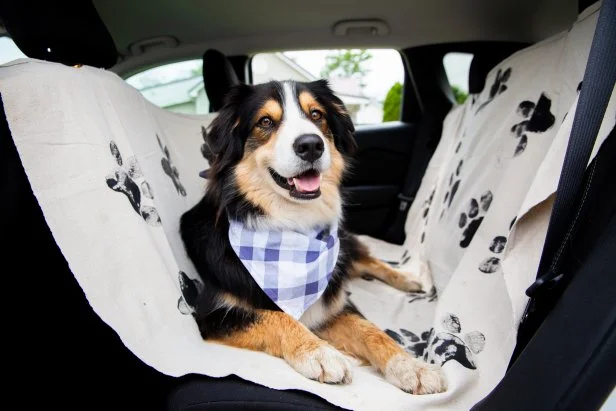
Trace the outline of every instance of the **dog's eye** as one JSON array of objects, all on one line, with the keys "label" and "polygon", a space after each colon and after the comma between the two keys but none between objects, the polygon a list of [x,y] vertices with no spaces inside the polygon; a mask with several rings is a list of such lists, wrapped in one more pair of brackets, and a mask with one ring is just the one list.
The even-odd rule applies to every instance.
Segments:
[{"label": "dog's eye", "polygon": [[272,126],[273,124],[273,120],[269,117],[265,116],[258,120],[258,125],[263,128],[268,128]]},{"label": "dog's eye", "polygon": [[321,111],[315,109],[311,111],[311,117],[313,121],[317,121],[321,119],[322,118],[322,114]]}]

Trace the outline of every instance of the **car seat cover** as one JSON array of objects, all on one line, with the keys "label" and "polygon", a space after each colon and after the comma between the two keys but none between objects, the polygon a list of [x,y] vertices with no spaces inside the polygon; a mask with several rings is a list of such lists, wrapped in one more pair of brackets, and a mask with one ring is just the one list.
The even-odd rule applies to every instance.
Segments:
[{"label": "car seat cover", "polygon": [[[408,395],[385,381],[371,367],[357,366],[352,385],[334,386],[311,381],[296,373],[282,360],[264,354],[203,342],[191,314],[195,296],[203,286],[184,250],[179,234],[179,216],[201,199],[207,182],[198,175],[208,166],[201,153],[204,133],[215,115],[193,116],[171,113],[154,106],[114,74],[89,67],[74,68],[35,60],[19,60],[0,67],[0,88],[10,129],[29,181],[55,239],[94,311],[116,331],[126,346],[142,360],[162,373],[177,376],[194,373],[218,377],[232,374],[276,389],[298,389],[313,392],[334,404],[351,409],[400,409],[451,410],[468,409],[492,390],[504,374],[515,343],[517,325],[526,299],[522,291],[534,278],[556,184],[597,15],[595,5],[568,31],[508,57],[489,73],[484,90],[451,111],[444,122],[442,139],[429,165],[406,222],[407,241],[401,247],[374,240],[366,241],[377,255],[401,268],[427,276],[431,270],[437,294],[407,295],[376,281],[356,280],[349,288],[350,297],[360,310],[409,351],[442,365],[450,387],[446,393],[424,396]],[[596,149],[614,123],[615,104],[612,98]]]}]

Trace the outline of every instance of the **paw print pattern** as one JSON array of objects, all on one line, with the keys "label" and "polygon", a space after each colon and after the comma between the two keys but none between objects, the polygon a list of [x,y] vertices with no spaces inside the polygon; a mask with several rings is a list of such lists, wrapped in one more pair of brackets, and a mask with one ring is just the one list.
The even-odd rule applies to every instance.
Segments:
[{"label": "paw print pattern", "polygon": [[500,253],[504,250],[507,240],[508,239],[504,236],[496,236],[491,242],[489,246],[489,250],[494,253]]},{"label": "paw print pattern", "polygon": [[[457,164],[455,168],[451,173],[449,177],[448,184],[449,189],[445,194],[443,199],[443,203],[446,204],[448,209],[451,205],[456,194],[459,188],[461,181],[460,176],[463,164],[463,159],[460,159]],[[442,219],[445,213],[446,208],[442,209],[439,219]],[[461,142],[457,147],[457,151],[460,146]]]},{"label": "paw print pattern", "polygon": [[385,332],[408,352],[430,363],[442,365],[451,360],[456,361],[468,369],[476,369],[477,367],[474,356],[482,352],[485,346],[486,340],[484,334],[478,331],[472,331],[461,335],[463,330],[459,319],[456,315],[448,313],[440,320],[444,331],[436,333],[433,328],[418,335],[405,329],[399,329],[399,333],[388,328]]},{"label": "paw print pattern", "polygon": [[460,179],[456,178],[458,177],[463,163],[463,160],[460,160],[456,168],[455,175],[454,175],[453,171],[450,175],[448,185],[449,183],[449,189],[445,194],[443,202],[447,204],[447,207],[450,207],[453,200],[458,190],[460,183]]},{"label": "paw print pattern", "polygon": [[197,279],[192,279],[186,275],[183,271],[180,271],[178,277],[180,287],[182,294],[178,300],[177,307],[181,314],[186,315],[194,313],[197,299],[198,296],[203,289],[203,283]]},{"label": "paw print pattern", "polygon": [[[490,274],[494,273],[499,269],[500,265],[501,259],[498,255],[503,253],[506,246],[508,240],[506,236],[502,235],[498,235],[493,238],[488,246],[488,249],[493,255],[490,256],[481,261],[478,267],[479,271],[485,274]],[[514,216],[509,224],[509,230],[510,232],[517,219],[517,216]]]},{"label": "paw print pattern", "polygon": [[461,326],[460,321],[458,317],[452,314],[449,314],[444,316],[441,320],[441,324],[445,330],[446,330],[453,333],[460,333],[461,331]]},{"label": "paw print pattern", "polygon": [[176,167],[173,165],[169,151],[167,147],[163,145],[158,135],[156,136],[159,146],[163,152],[163,154],[166,156],[161,159],[161,163],[163,170],[171,179],[178,193],[183,196],[186,196],[186,191],[184,187],[181,183],[179,177],[179,173]]},{"label": "paw print pattern", "polygon": [[[499,269],[501,260],[498,256],[489,256],[480,263],[478,267],[479,271],[486,274],[491,274],[495,272]],[[488,247],[489,251],[494,254],[500,254],[504,251],[507,241],[507,237],[500,235],[494,237],[491,241]],[[515,217],[511,223],[511,227],[515,221]]]},{"label": "paw print pattern", "polygon": [[480,263],[479,268],[478,266],[479,271],[480,271],[486,274],[491,274],[497,271],[500,266],[500,258],[496,257],[488,257]]},{"label": "paw print pattern", "polygon": [[407,303],[412,303],[416,301],[425,300],[428,302],[432,302],[436,300],[438,296],[437,288],[434,285],[430,290],[429,292],[425,292],[407,293],[410,298]]},{"label": "paw print pattern", "polygon": [[479,106],[475,114],[476,114],[484,108],[498,96],[507,90],[507,86],[506,84],[510,77],[512,72],[512,68],[508,68],[503,71],[499,68],[497,72],[495,77],[494,82],[491,86],[489,92],[488,99]]},{"label": "paw print pattern", "polygon": [[129,157],[124,161],[117,145],[114,141],[110,141],[110,151],[112,156],[118,165],[114,171],[106,176],[106,182],[109,188],[117,192],[124,194],[135,211],[139,215],[151,226],[161,226],[161,221],[159,215],[156,209],[152,206],[142,205],[142,197],[150,199],[154,198],[151,188],[148,182],[144,180],[138,185],[136,181],[143,178],[143,175],[135,157]]},{"label": "paw print pattern", "polygon": [[[408,262],[411,258],[411,256],[408,250],[405,250],[399,261],[393,261],[381,260],[384,262],[388,264],[394,268],[398,268],[402,266]],[[368,281],[370,281],[374,280],[374,277],[367,275],[362,277]]]},{"label": "paw print pattern", "polygon": [[401,328],[398,332],[388,329],[384,332],[400,345],[403,346],[406,351],[418,358],[422,358],[426,352],[426,349],[430,340],[433,335],[433,329],[424,332],[419,336],[408,330]]},{"label": "paw print pattern", "polygon": [[[422,216],[424,231],[427,224],[429,215],[430,207],[432,203],[435,193],[436,188],[433,188],[430,195],[428,199],[424,201],[424,207],[422,212]],[[425,239],[425,231],[421,233],[420,238],[420,243],[424,243]]]},{"label": "paw print pattern", "polygon": [[542,92],[536,103],[529,101],[524,101],[519,104],[517,112],[524,120],[512,126],[511,131],[519,141],[514,151],[514,156],[517,156],[524,152],[528,143],[528,137],[527,133],[543,133],[552,127],[555,121],[555,117],[551,112],[551,100]]},{"label": "paw print pattern", "polygon": [[460,242],[460,247],[467,248],[470,244],[474,236],[482,222],[485,214],[488,210],[493,200],[493,196],[492,191],[488,190],[480,196],[479,202],[474,198],[470,199],[469,205],[466,213],[462,212],[460,215],[458,223],[459,228],[463,230]]}]

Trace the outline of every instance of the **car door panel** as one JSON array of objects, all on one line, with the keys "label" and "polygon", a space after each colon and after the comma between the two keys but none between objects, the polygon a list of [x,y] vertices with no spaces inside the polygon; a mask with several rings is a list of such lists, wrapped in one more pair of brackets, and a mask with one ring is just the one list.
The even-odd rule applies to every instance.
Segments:
[{"label": "car door panel", "polygon": [[397,196],[404,179],[412,150],[416,128],[415,124],[400,122],[391,122],[376,125],[364,126],[358,126],[355,135],[358,146],[358,150],[351,163],[344,185],[346,225],[351,231],[360,234],[365,234],[377,237],[383,237],[388,227],[392,212],[397,206]]}]

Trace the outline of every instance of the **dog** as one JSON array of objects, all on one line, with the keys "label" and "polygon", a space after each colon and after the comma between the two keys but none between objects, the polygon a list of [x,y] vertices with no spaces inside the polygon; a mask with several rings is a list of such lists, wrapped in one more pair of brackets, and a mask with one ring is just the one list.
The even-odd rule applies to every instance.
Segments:
[{"label": "dog", "polygon": [[[306,83],[289,81],[236,86],[228,94],[222,108],[207,132],[206,139],[210,168],[207,173],[209,184],[203,199],[181,217],[180,232],[187,252],[205,285],[197,299],[194,316],[204,340],[241,348],[264,352],[283,359],[300,374],[323,383],[350,383],[352,379],[351,361],[342,352],[372,365],[391,383],[408,393],[423,394],[442,392],[447,388],[441,368],[411,356],[389,336],[363,317],[346,297],[345,284],[353,278],[369,275],[403,291],[423,292],[419,275],[399,271],[371,256],[364,245],[344,228],[340,187],[356,147],[353,123],[345,105],[332,91],[325,80]],[[233,245],[234,229],[272,236],[311,232],[316,227],[330,227],[309,240],[328,244],[323,255],[332,258],[332,271],[318,281],[325,284],[316,301],[293,315],[283,310],[267,289],[260,285],[251,269],[253,262],[243,260],[241,246]],[[278,275],[281,282],[297,273],[282,270]]]}]

